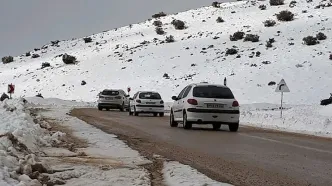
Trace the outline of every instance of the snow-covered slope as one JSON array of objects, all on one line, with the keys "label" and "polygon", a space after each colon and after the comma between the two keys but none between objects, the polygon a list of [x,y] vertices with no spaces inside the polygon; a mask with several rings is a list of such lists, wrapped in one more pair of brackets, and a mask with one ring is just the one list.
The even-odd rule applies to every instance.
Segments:
[{"label": "snow-covered slope", "polygon": [[[240,103],[257,103],[261,102],[274,103],[280,103],[280,95],[274,92],[276,86],[267,86],[270,81],[278,82],[284,77],[291,91],[285,97],[285,102],[292,104],[317,104],[320,99],[327,97],[332,90],[332,62],[329,58],[332,48],[332,7],[314,8],[323,2],[316,0],[309,2],[299,0],[293,8],[289,7],[290,0],[286,0],[285,5],[277,6],[270,6],[268,1],[245,1],[222,4],[220,8],[206,7],[160,18],[163,24],[163,28],[167,33],[163,35],[157,35],[153,23],[156,19],[151,20],[138,24],[92,35],[93,42],[85,43],[82,38],[68,41],[61,41],[58,46],[45,45],[43,49],[31,52],[42,56],[35,59],[26,56],[16,57],[14,63],[0,64],[0,82],[5,90],[7,83],[12,83],[16,85],[16,96],[33,96],[40,92],[45,96],[72,100],[95,101],[97,93],[104,88],[121,88],[126,89],[129,85],[133,91],[144,90],[159,90],[167,102],[171,96],[177,94],[187,83],[206,81],[216,83],[222,83],[225,76],[228,80],[228,84],[233,90]],[[259,42],[230,41],[229,36],[237,31],[242,31],[248,34],[257,34],[261,37]],[[319,32],[323,32],[328,37],[317,45],[311,46],[304,45],[302,39],[310,35],[314,36]],[[295,14],[294,20],[289,22],[277,21],[275,14],[283,10],[289,10]],[[62,62],[62,58],[57,56],[65,53],[76,56],[79,62],[75,65],[66,65]],[[187,28],[183,30],[176,30],[171,22],[174,18],[185,21]],[[226,48],[238,47],[240,58],[235,55],[225,55]],[[268,19],[276,20],[277,24],[272,27],[264,27],[263,21]],[[161,43],[168,35],[174,35],[175,43]],[[270,38],[274,38],[273,48],[266,48],[265,43]],[[52,67],[40,69],[43,62],[49,62]],[[216,19],[220,16],[226,21],[218,24]],[[266,11],[258,8],[263,4],[267,6]],[[260,56],[249,57],[254,53],[261,52]],[[87,81],[86,85],[81,85],[82,80]],[[163,77],[165,73],[169,75],[169,79]],[[271,64],[263,64],[267,60]]]}]

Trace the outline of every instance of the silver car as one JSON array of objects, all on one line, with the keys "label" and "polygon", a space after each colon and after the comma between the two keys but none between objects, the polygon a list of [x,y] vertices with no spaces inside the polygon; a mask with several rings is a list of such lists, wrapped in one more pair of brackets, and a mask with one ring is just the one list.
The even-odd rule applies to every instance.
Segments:
[{"label": "silver car", "polygon": [[116,109],[120,109],[120,111],[128,110],[129,100],[129,95],[126,94],[124,90],[118,89],[106,89],[99,93],[98,104],[98,109],[100,110],[107,109],[105,110]]}]

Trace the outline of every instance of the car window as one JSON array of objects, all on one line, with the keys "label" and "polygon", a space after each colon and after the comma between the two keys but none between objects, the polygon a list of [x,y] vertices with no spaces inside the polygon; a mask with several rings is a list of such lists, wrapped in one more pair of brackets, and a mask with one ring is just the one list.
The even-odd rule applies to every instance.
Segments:
[{"label": "car window", "polygon": [[187,97],[192,88],[192,86],[188,86],[188,87],[185,91],[182,97],[184,98]]},{"label": "car window", "polygon": [[147,92],[143,92],[139,94],[139,99],[161,99],[161,97],[159,93]]},{"label": "car window", "polygon": [[178,96],[178,99],[182,99],[182,97],[187,87],[185,87],[180,93]]},{"label": "car window", "polygon": [[194,97],[207,98],[211,98],[228,99],[234,99],[234,96],[232,92],[229,88],[225,87],[213,86],[196,86],[198,87],[194,87],[193,91],[193,95]]},{"label": "car window", "polygon": [[102,93],[102,95],[106,95],[113,96],[119,95],[119,91],[108,90],[104,90]]}]

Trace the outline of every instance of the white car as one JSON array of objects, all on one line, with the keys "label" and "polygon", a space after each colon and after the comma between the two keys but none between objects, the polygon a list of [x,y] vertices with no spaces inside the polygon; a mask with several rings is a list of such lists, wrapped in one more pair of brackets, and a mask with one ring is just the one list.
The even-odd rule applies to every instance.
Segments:
[{"label": "white car", "polygon": [[170,119],[170,127],[177,127],[180,121],[183,125],[184,129],[190,129],[192,126],[192,124],[212,124],[214,130],[219,130],[222,124],[229,126],[229,130],[233,132],[237,131],[239,127],[240,110],[238,101],[234,97],[233,93],[227,86],[205,83],[199,83],[195,84],[191,84],[187,86],[182,90],[178,96],[173,96],[172,98],[174,102],[171,108]]},{"label": "white car", "polygon": [[129,115],[133,115],[137,116],[141,113],[152,113],[156,117],[159,113],[160,118],[164,116],[164,102],[158,92],[150,91],[140,91],[135,94],[134,94],[133,98],[130,98]]},{"label": "white car", "polygon": [[105,110],[116,109],[120,109],[120,111],[124,111],[124,109],[128,108],[129,104],[129,95],[126,94],[124,90],[118,89],[106,89],[99,93],[98,105],[98,109],[100,110],[107,109]]}]

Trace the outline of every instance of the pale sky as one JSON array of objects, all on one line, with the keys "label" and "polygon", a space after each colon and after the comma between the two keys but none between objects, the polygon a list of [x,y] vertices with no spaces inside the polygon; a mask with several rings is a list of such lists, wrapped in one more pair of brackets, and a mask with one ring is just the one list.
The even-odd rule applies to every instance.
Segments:
[{"label": "pale sky", "polygon": [[52,40],[62,40],[81,37],[123,26],[144,21],[150,18],[152,14],[162,11],[169,13],[174,13],[204,6],[210,6],[214,0],[0,0],[0,57],[10,55],[17,56],[35,48],[39,48]]}]

